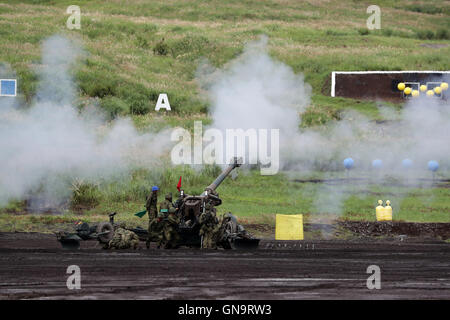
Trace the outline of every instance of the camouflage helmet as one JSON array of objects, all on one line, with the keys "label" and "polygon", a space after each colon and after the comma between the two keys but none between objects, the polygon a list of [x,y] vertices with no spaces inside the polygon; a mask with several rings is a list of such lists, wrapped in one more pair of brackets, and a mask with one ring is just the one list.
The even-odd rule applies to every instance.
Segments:
[{"label": "camouflage helmet", "polygon": [[165,199],[171,201],[172,199],[172,193],[169,193],[165,195]]},{"label": "camouflage helmet", "polygon": [[163,212],[159,212],[157,215],[157,218],[164,218],[164,213]]},{"label": "camouflage helmet", "polygon": [[125,229],[126,227],[126,226],[125,222],[121,222],[117,224],[118,229],[119,228],[121,228]]},{"label": "camouflage helmet", "polygon": [[176,212],[176,208],[172,207],[171,206],[168,210],[169,214],[174,214]]}]

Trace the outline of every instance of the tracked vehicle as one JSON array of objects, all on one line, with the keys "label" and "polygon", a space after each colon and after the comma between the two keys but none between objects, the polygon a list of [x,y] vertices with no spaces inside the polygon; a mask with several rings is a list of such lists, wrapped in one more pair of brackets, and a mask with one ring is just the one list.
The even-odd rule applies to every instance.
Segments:
[{"label": "tracked vehicle", "polygon": [[[177,213],[180,219],[180,223],[177,230],[180,236],[180,240],[177,246],[196,247],[200,247],[202,239],[199,234],[200,228],[199,217],[206,209],[207,203],[215,207],[219,206],[223,203],[216,190],[225,179],[233,170],[241,165],[241,160],[235,157],[230,164],[210,185],[206,187],[203,193],[199,195],[190,195],[186,194],[181,189],[179,197],[174,205],[177,209]],[[111,213],[109,216],[109,222],[103,222],[91,226],[86,223],[79,224],[74,233],[60,232],[57,233],[57,238],[64,248],[75,249],[80,247],[80,241],[87,240],[96,240],[102,244],[108,243],[113,238],[115,226],[114,218],[117,213]],[[217,233],[216,238],[217,246],[225,249],[240,248],[246,249],[257,248],[260,240],[255,238],[249,233],[245,229],[242,225],[238,223],[236,217],[230,213],[227,213],[222,216]],[[137,234],[141,241],[146,241],[148,236],[148,231],[140,227],[135,228],[126,228]]]}]

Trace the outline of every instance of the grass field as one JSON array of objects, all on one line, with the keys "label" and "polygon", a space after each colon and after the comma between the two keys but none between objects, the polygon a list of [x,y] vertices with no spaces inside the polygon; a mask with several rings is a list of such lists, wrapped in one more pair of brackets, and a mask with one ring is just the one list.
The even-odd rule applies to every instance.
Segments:
[{"label": "grass field", "polygon": [[[379,183],[375,181],[363,180],[363,184],[355,184],[352,180],[345,181],[346,176],[339,172],[332,175],[331,179],[344,179],[344,183],[328,184],[309,182],[295,182],[319,178],[321,173],[304,175],[298,174],[294,177],[281,174],[274,176],[262,176],[253,171],[239,174],[235,180],[228,179],[220,186],[219,191],[223,204],[217,208],[219,214],[231,211],[244,223],[262,223],[274,225],[276,214],[304,214],[306,223],[329,223],[337,219],[360,220],[375,221],[375,207],[378,199],[391,200],[395,221],[430,222],[450,222],[450,183],[417,183],[411,180],[409,185],[393,179],[388,182]],[[117,220],[126,222],[128,226],[144,226],[148,223],[147,216],[141,219],[132,214],[144,209],[145,193],[148,187],[148,182],[138,176],[134,181],[125,181],[121,184],[108,184],[98,187],[96,198],[99,202],[94,208],[81,210],[68,210],[60,214],[24,214],[21,204],[13,204],[0,212],[0,231],[53,231],[60,227],[67,228],[70,224],[80,220],[91,222],[107,220],[107,214],[114,211],[119,213]],[[168,174],[169,178],[177,174],[183,174],[183,188],[188,192],[195,194],[202,192],[202,186],[208,185],[212,179],[212,172],[194,173],[187,169],[181,172],[178,168],[175,173]],[[176,195],[176,178],[165,183],[161,193],[172,192]]]},{"label": "grass field", "polygon": [[[366,33],[367,1],[296,1],[292,0],[258,1],[128,1],[124,6],[122,1],[0,1],[0,60],[8,63],[17,73],[20,91],[27,101],[31,100],[36,90],[37,79],[34,70],[39,65],[41,41],[58,32],[79,41],[88,53],[75,71],[81,97],[100,98],[101,105],[113,116],[120,114],[152,114],[159,92],[168,93],[172,108],[177,113],[188,115],[208,112],[208,104],[200,99],[195,74],[200,59],[207,58],[214,66],[222,66],[243,51],[244,44],[264,34],[268,36],[271,55],[292,67],[295,72],[302,72],[313,88],[314,95],[309,118],[320,124],[334,114],[332,109],[355,108],[376,116],[375,105],[347,99],[339,101],[329,98],[330,74],[332,70],[449,70],[449,46],[426,47],[421,44],[448,44],[448,34],[450,5],[442,1],[380,1],[383,28]],[[81,30],[68,30],[65,25],[68,15],[64,12],[69,5],[79,5],[81,9]]]},{"label": "grass field", "polygon": [[[311,0],[307,1],[284,0],[208,1],[195,0],[147,1],[91,1],[13,0],[0,2],[0,61],[10,66],[17,74],[20,95],[26,103],[31,102],[36,92],[42,40],[56,33],[75,39],[84,49],[85,55],[73,71],[79,90],[80,108],[95,100],[113,119],[120,115],[130,115],[137,129],[157,131],[167,126],[181,126],[191,129],[195,120],[201,120],[207,125],[211,120],[208,113],[210,105],[203,100],[195,76],[199,62],[206,57],[215,67],[221,67],[241,53],[246,43],[264,34],[268,36],[270,55],[290,66],[296,73],[304,73],[305,79],[313,88],[311,104],[302,116],[301,126],[326,125],[329,120],[338,119],[341,111],[351,108],[373,119],[383,120],[376,102],[330,97],[330,74],[334,70],[450,70],[449,26],[450,5],[448,1],[378,1],[382,16],[382,30],[366,30],[368,1]],[[450,222],[450,190],[448,186],[432,187],[394,187],[373,183],[356,188],[350,183],[341,188],[314,183],[295,183],[284,174],[262,177],[258,172],[240,173],[236,180],[227,180],[218,191],[225,202],[218,212],[232,211],[244,221],[273,223],[275,213],[304,213],[309,221],[328,221],[336,218],[373,220],[376,200],[390,198],[393,204],[395,220]],[[142,210],[146,193],[155,180],[162,181],[162,192],[174,191],[179,176],[183,174],[184,188],[189,193],[200,193],[218,171],[209,167],[198,173],[188,168],[177,168],[172,171],[164,169],[157,172],[138,171],[118,182],[105,183],[85,188],[78,201],[89,206],[82,212],[69,210],[61,215],[22,215],[25,203],[17,201],[0,210],[0,231],[17,231],[50,230],[52,226],[78,220],[95,221],[103,220],[108,212],[117,211],[128,224],[146,224],[131,214]],[[68,30],[66,8],[70,5],[80,5],[81,13],[81,30]],[[153,111],[160,92],[167,92],[173,111],[170,115]],[[339,208],[334,207],[334,198],[343,200]],[[314,177],[322,174],[313,172],[307,174]],[[389,105],[399,110],[402,105]],[[447,178],[449,173],[442,173],[441,178]]]}]

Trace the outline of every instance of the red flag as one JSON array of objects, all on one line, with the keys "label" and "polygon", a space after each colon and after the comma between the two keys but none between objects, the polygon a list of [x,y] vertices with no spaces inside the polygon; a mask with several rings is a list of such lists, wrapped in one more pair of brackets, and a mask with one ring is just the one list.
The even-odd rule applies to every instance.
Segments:
[{"label": "red flag", "polygon": [[177,185],[177,189],[180,193],[181,185],[182,175],[181,177],[180,175],[179,181]]}]

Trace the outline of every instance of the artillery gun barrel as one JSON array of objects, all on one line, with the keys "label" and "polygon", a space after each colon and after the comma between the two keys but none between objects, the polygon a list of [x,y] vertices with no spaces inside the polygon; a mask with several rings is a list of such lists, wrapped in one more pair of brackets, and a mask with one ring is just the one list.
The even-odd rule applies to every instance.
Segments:
[{"label": "artillery gun barrel", "polygon": [[241,165],[242,159],[240,158],[234,157],[232,161],[227,168],[223,170],[221,174],[214,180],[214,182],[209,185],[205,190],[206,191],[214,191],[223,181],[231,172],[234,168],[238,167]]}]

